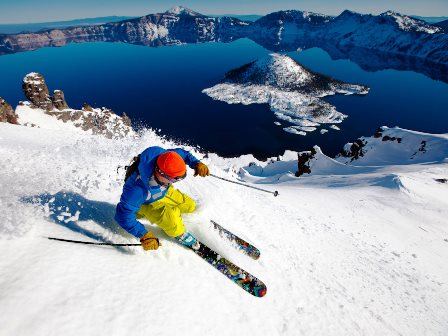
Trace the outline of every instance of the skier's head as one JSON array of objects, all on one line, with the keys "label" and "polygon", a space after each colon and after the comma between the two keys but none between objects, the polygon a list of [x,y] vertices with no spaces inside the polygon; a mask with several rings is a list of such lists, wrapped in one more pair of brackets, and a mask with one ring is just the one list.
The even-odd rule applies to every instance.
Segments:
[{"label": "skier's head", "polygon": [[155,177],[157,182],[161,185],[167,185],[181,180],[186,177],[186,165],[184,161],[180,155],[173,151],[167,151],[158,156],[155,168]]}]

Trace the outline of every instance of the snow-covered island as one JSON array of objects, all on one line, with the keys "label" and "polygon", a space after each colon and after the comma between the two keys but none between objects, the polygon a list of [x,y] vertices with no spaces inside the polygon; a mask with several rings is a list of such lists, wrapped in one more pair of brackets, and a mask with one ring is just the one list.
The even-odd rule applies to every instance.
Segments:
[{"label": "snow-covered island", "polygon": [[286,121],[294,125],[283,129],[288,132],[301,135],[314,131],[322,124],[333,124],[342,122],[347,116],[340,112],[333,106],[320,98],[330,95],[339,94],[357,94],[362,95],[368,93],[368,88],[361,85],[347,84],[329,77],[310,71],[288,56],[279,54],[271,54],[266,57],[242,66],[228,72],[222,82],[202,91],[212,98],[232,104],[269,104],[271,109],[279,119]]}]

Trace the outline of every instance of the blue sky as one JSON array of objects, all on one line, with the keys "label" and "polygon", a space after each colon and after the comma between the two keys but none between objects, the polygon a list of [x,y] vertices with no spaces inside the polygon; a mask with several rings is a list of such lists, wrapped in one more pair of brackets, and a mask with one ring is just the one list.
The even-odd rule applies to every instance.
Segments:
[{"label": "blue sky", "polygon": [[318,0],[180,0],[172,2],[163,0],[36,0],[0,0],[0,23],[20,23],[54,21],[58,21],[70,19],[116,15],[142,16],[151,13],[162,12],[175,5],[182,5],[205,14],[264,14],[283,9],[294,9],[305,10],[332,15],[337,15],[345,9],[349,9],[357,12],[377,14],[390,9],[407,15],[436,16],[448,16],[448,0]]}]

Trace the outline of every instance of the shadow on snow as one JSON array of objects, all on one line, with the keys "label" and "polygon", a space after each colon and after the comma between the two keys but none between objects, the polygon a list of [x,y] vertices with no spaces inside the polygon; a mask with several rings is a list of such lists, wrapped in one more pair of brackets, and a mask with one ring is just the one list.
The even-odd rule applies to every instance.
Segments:
[{"label": "shadow on snow", "polygon": [[[112,243],[107,237],[111,234],[116,234],[124,237],[128,239],[133,238],[114,221],[115,210],[115,206],[109,203],[90,200],[79,194],[72,192],[65,192],[61,191],[53,195],[48,193],[32,196],[22,198],[21,201],[25,203],[38,204],[48,208],[49,212],[49,218],[55,223],[99,242]],[[97,232],[103,230],[95,230],[87,225],[81,226],[79,222],[93,221],[95,224],[104,229],[103,233]],[[117,246],[116,249],[125,253],[129,253],[128,249]]]}]

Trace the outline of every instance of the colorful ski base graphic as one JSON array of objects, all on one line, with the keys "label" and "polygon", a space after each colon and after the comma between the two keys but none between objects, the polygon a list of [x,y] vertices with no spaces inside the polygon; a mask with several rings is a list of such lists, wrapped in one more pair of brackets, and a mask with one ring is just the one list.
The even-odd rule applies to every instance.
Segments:
[{"label": "colorful ski base graphic", "polygon": [[266,285],[260,280],[231,262],[222,257],[216,252],[207,246],[200,242],[199,243],[199,248],[195,249],[192,247],[189,248],[196,254],[206,261],[215,268],[247,292],[257,297],[263,297],[267,291]]},{"label": "colorful ski base graphic", "polygon": [[237,245],[238,249],[240,250],[247,255],[256,260],[260,258],[260,253],[259,249],[254,246],[243,239],[237,236],[233,233],[226,229],[216,222],[212,220],[211,221],[211,222],[216,230],[218,231],[221,237],[224,237],[233,242]]}]

